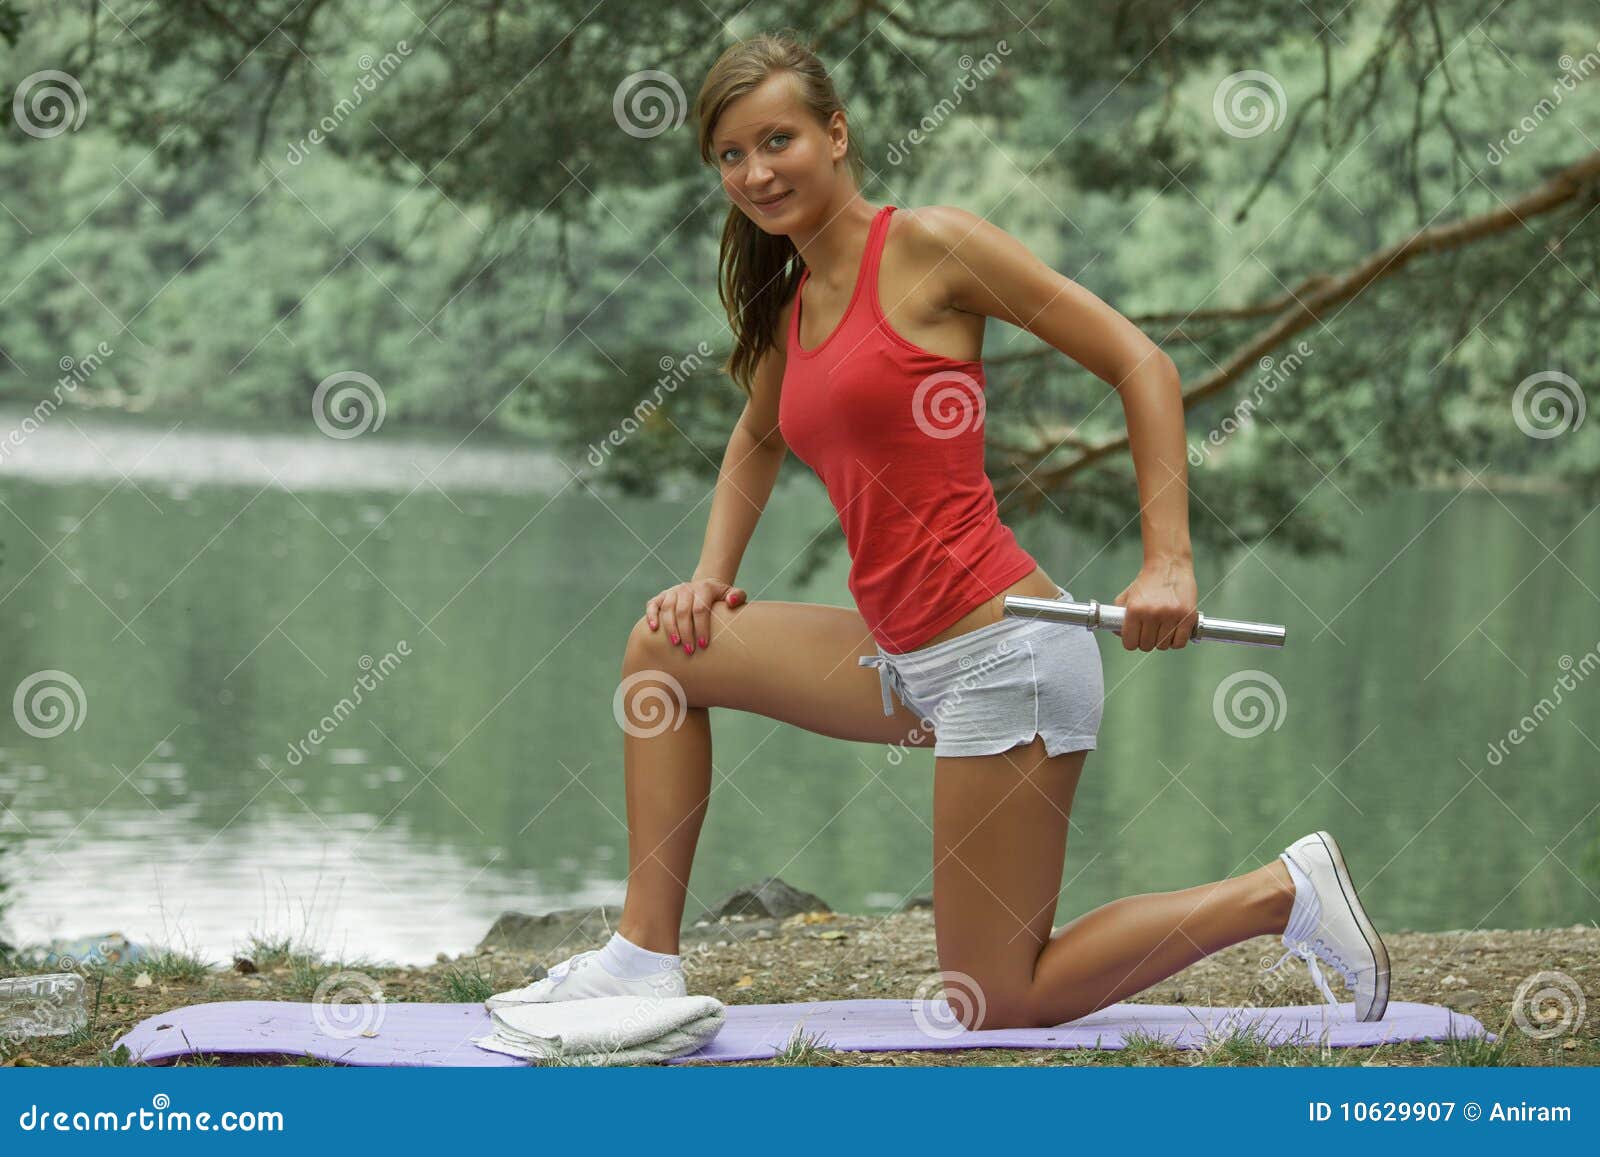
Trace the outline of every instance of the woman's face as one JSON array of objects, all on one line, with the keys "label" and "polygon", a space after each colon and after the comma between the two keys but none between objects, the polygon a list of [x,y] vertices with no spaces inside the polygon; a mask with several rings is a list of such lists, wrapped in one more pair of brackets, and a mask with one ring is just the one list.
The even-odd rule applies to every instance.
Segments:
[{"label": "woman's face", "polygon": [[[835,142],[794,94],[792,77],[779,72],[724,108],[713,135],[713,148],[723,187],[730,200],[767,233],[788,234],[825,202],[830,193],[836,149],[842,156],[844,141]],[[843,137],[843,116],[835,113],[838,134]]]}]

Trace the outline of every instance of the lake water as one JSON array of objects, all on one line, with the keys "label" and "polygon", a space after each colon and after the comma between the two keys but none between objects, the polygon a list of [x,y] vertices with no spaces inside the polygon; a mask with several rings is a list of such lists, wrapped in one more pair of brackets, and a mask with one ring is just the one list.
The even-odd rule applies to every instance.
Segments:
[{"label": "lake water", "polygon": [[[115,931],[225,959],[250,934],[293,935],[330,953],[416,963],[473,946],[500,913],[622,901],[626,856],[620,734],[611,712],[625,636],[647,597],[694,568],[709,505],[699,493],[652,501],[596,495],[550,454],[500,442],[268,431],[58,414],[0,461],[0,672],[14,708],[0,743],[0,861],[11,935],[26,942]],[[1512,928],[1591,923],[1600,912],[1600,521],[1549,497],[1407,492],[1353,516],[1348,557],[1300,561],[1272,548],[1196,560],[1204,613],[1288,624],[1283,651],[1212,644],[1143,655],[1099,634],[1108,691],[1102,731],[1078,793],[1056,924],[1123,894],[1181,888],[1257,867],[1302,834],[1324,827],[1338,836],[1380,929]],[[688,904],[691,916],[735,887],[774,873],[845,911],[886,912],[931,887],[931,752],[893,763],[886,748],[829,740],[758,716],[713,712],[716,776]],[[831,515],[824,494],[792,457],[741,569],[751,596],[850,605],[843,555],[808,588],[793,576],[806,541]],[[1112,600],[1137,570],[1137,544],[1114,551],[1042,523],[1019,527],[1022,544],[1077,597]],[[373,687],[320,744],[305,738],[367,672]]]}]

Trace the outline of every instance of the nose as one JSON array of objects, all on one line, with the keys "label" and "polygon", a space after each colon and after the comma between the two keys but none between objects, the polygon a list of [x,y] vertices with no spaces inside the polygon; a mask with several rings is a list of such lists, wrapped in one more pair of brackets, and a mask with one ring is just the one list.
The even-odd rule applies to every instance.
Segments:
[{"label": "nose", "polygon": [[747,194],[752,195],[769,184],[772,171],[770,167],[753,159],[747,161],[743,175],[744,186]]}]

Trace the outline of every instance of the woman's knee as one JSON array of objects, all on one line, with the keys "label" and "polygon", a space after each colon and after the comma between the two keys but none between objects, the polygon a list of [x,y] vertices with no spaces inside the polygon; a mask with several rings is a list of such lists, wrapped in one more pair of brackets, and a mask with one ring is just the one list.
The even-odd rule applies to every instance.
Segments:
[{"label": "woman's knee", "polygon": [[658,627],[652,629],[646,617],[642,614],[634,623],[627,638],[624,653],[624,669],[632,671],[644,666],[659,665],[656,661],[668,654],[668,641],[664,631]]},{"label": "woman's knee", "polygon": [[1037,1019],[1033,1006],[1025,995],[1011,995],[996,993],[984,1005],[958,1013],[958,1019],[970,1030],[1044,1027]]},{"label": "woman's knee", "polygon": [[624,658],[624,670],[630,672],[649,668],[666,670],[676,666],[676,661],[689,658],[682,645],[673,643],[664,625],[659,623],[653,629],[645,616],[641,615],[633,624],[626,643]]},{"label": "woman's knee", "polygon": [[[664,667],[664,661],[675,656],[679,659],[694,658],[683,649],[683,643],[673,643],[665,625],[659,622],[653,629],[645,616],[641,615],[634,623],[628,636],[625,655],[627,662],[650,667]],[[730,624],[743,608],[729,608],[726,603],[719,601],[710,607],[710,631],[713,643],[720,636],[726,634]],[[695,654],[701,651],[697,644]]]},{"label": "woman's knee", "polygon": [[[716,681],[706,664],[712,661],[713,648],[706,648],[703,659],[700,647],[691,655],[679,644],[673,644],[663,624],[652,629],[643,615],[632,624],[625,646],[622,667],[623,678],[646,677],[664,680],[681,692],[688,706],[711,706]],[[712,633],[715,639],[722,616],[729,613],[722,603],[712,609]],[[731,651],[725,646],[714,666],[724,669]]]},{"label": "woman's knee", "polygon": [[966,972],[946,970],[943,974],[944,999],[957,1021],[970,1031],[989,1029],[1038,1027],[1035,1008],[1026,984],[997,976],[972,975]]}]

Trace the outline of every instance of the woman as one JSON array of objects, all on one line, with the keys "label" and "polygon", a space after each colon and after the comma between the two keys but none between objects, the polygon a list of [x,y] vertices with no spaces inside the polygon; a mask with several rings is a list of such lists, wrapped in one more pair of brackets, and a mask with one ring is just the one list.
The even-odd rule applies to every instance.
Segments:
[{"label": "woman", "polygon": [[[490,1005],[635,993],[684,994],[678,934],[711,779],[709,707],[745,709],[844,740],[934,748],[934,917],[941,974],[950,1005],[967,1028],[1060,1025],[1139,992],[1218,949],[1258,935],[1282,933],[1290,955],[1303,957],[1325,998],[1340,1008],[1316,964],[1329,963],[1350,986],[1360,1020],[1381,1019],[1388,997],[1388,956],[1358,900],[1336,843],[1324,832],[1302,838],[1264,867],[1213,884],[1113,901],[1052,933],[1073,796],[1100,722],[1103,688],[1098,645],[1085,627],[1002,616],[1006,594],[1070,599],[1001,524],[983,458],[981,347],[985,316],[1023,326],[1116,387],[1125,406],[1141,499],[1144,566],[1115,602],[1125,609],[1124,649],[1183,649],[1195,628],[1197,597],[1188,537],[1183,413],[1175,365],[1133,324],[982,219],[959,209],[872,207],[859,193],[861,164],[826,69],[808,49],[783,35],[754,37],[725,51],[697,97],[702,157],[717,168],[731,206],[722,240],[720,291],[737,341],[727,369],[749,397],[723,458],[700,562],[692,578],[651,597],[625,648],[624,676],[675,683],[689,707],[673,729],[623,726],[630,868],[624,911],[608,945],[565,959],[534,985],[491,998]],[[845,531],[856,608],[748,600],[734,574],[789,448],[823,478]]]}]

